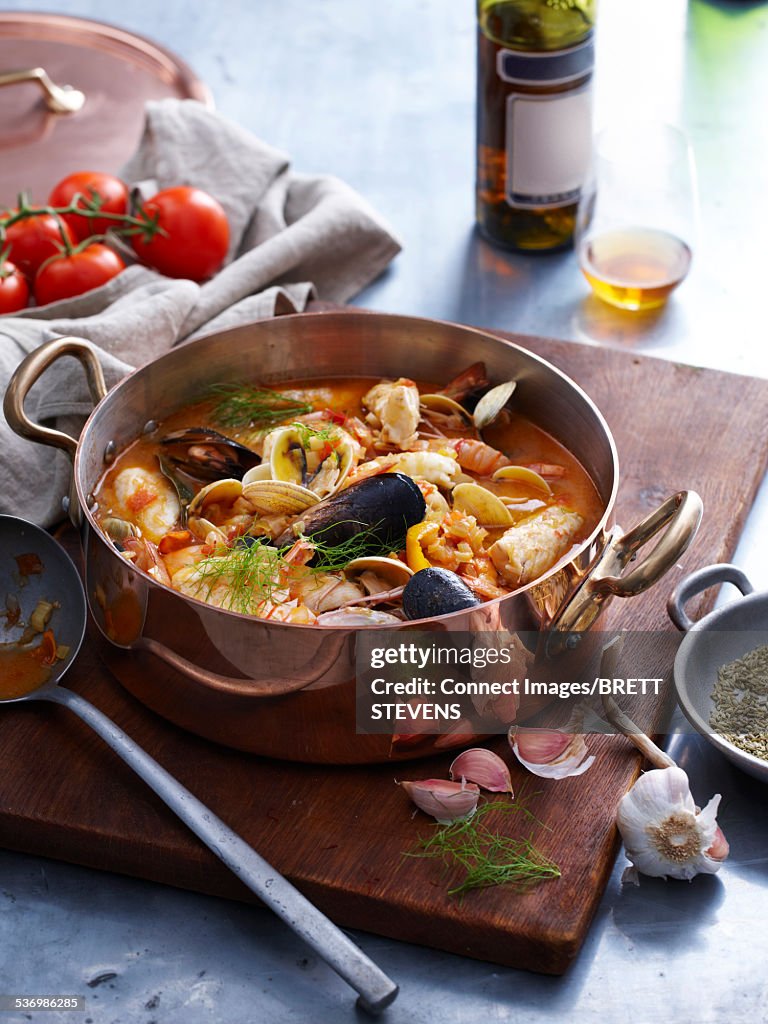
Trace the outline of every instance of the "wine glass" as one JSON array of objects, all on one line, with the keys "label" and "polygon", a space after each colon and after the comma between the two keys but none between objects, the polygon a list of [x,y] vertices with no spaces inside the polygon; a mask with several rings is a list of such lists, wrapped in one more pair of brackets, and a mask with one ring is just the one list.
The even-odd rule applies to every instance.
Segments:
[{"label": "wine glass", "polygon": [[583,190],[577,213],[575,243],[580,267],[596,295],[609,304],[628,310],[649,310],[663,305],[672,291],[683,281],[690,267],[698,214],[696,175],[692,151],[684,132],[671,124],[635,122],[605,128],[595,140],[591,174]]}]

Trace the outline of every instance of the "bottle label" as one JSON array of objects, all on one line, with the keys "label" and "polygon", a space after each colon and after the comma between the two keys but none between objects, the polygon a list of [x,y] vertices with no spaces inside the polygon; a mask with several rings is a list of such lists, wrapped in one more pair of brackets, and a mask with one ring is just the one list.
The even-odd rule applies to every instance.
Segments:
[{"label": "bottle label", "polygon": [[534,96],[529,94],[512,94],[508,96],[506,110],[506,200],[511,207],[519,208],[564,206],[576,202],[588,172],[591,152],[592,116],[591,89],[588,84],[581,88],[562,94]]},{"label": "bottle label", "polygon": [[550,52],[534,52],[505,49],[499,50],[497,54],[497,73],[503,81],[525,85],[551,85],[568,84],[590,73],[594,66],[594,41],[591,34],[584,41],[572,47]]},{"label": "bottle label", "polygon": [[[509,93],[506,103],[506,197],[508,205],[518,208],[566,206],[578,200],[580,189],[587,175],[591,151],[592,120],[590,74],[594,63],[594,43],[591,35],[577,46],[551,52],[530,52],[502,48],[497,55],[497,72],[502,81],[521,86],[521,91]],[[568,87],[580,79],[586,80],[581,87],[546,93],[531,92],[526,86]]]}]

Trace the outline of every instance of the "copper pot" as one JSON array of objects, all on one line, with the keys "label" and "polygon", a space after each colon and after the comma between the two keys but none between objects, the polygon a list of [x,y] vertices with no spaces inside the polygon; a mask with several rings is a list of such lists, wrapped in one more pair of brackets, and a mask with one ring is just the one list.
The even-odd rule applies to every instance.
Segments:
[{"label": "copper pot", "polygon": [[[286,759],[334,763],[361,763],[432,752],[432,746],[392,748],[389,736],[355,733],[355,631],[275,623],[216,608],[160,585],[125,561],[96,526],[92,512],[96,484],[115,455],[147,427],[198,397],[210,383],[257,379],[267,383],[333,376],[407,376],[427,381],[446,380],[477,360],[485,361],[490,381],[517,379],[516,407],[567,446],[591,474],[605,507],[599,523],[568,563],[559,565],[533,584],[479,607],[421,623],[424,628],[450,630],[541,630],[551,637],[589,629],[611,596],[631,597],[653,584],[677,561],[695,533],[701,514],[701,500],[692,491],[675,494],[628,534],[612,524],[618,482],[618,460],[615,445],[603,416],[585,393],[559,370],[525,349],[474,329],[435,321],[381,314],[344,312],[290,315],[215,334],[173,351],[138,369],[107,394],[100,367],[91,347],[73,338],[50,341],[24,360],[11,381],[5,400],[5,417],[17,434],[64,449],[73,458],[74,474],[68,505],[70,517],[82,530],[88,599],[102,655],[121,683],[148,707],[188,730],[231,747]],[[23,411],[24,397],[42,372],[63,355],[74,355],[83,363],[96,405],[78,440],[31,422]],[[624,568],[648,538],[662,533],[652,552],[623,575]]]}]

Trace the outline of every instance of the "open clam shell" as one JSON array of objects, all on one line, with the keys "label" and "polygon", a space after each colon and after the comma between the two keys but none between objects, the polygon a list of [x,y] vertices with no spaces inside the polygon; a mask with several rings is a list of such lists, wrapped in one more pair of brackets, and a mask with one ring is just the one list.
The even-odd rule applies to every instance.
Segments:
[{"label": "open clam shell", "polygon": [[514,521],[509,510],[499,497],[487,489],[475,483],[462,483],[454,488],[452,494],[453,507],[474,516],[478,524],[487,527],[505,527],[511,525]]},{"label": "open clam shell", "polygon": [[242,479],[244,489],[249,484],[258,481],[268,480],[272,478],[271,471],[271,466],[267,461],[259,465],[254,467],[246,472]]},{"label": "open clam shell", "polygon": [[458,402],[446,395],[437,393],[429,393],[421,395],[419,401],[421,406],[428,411],[434,411],[446,415],[455,415],[459,417],[464,424],[470,427],[474,427],[472,414]]},{"label": "open clam shell", "polygon": [[221,528],[204,517],[195,515],[188,516],[187,524],[189,530],[199,541],[224,545],[228,544],[226,535]]},{"label": "open clam shell", "polygon": [[527,467],[512,465],[502,466],[492,474],[492,480],[514,480],[528,485],[549,495],[553,493],[549,483],[539,474],[535,471]]},{"label": "open clam shell", "polygon": [[413,570],[398,559],[389,558],[382,556],[364,556],[351,560],[345,568],[345,574],[349,576],[360,576],[364,587],[368,590],[366,583],[366,578],[370,578],[368,574],[386,583],[390,589],[406,585],[413,574]]},{"label": "open clam shell", "polygon": [[113,516],[108,516],[101,520],[101,527],[113,542],[121,543],[130,537],[140,536],[140,532],[134,524],[121,518]]},{"label": "open clam shell", "polygon": [[360,626],[368,626],[399,625],[402,620],[395,615],[366,607],[351,606],[323,613],[316,619],[316,625],[338,628],[352,628]]},{"label": "open clam shell", "polygon": [[352,444],[343,439],[337,447],[323,462],[308,484],[309,488],[321,498],[329,497],[337,493],[345,482],[355,462],[355,456]]},{"label": "open clam shell", "polygon": [[187,511],[188,517],[197,516],[206,505],[216,502],[228,504],[234,501],[243,494],[243,486],[240,480],[232,478],[225,478],[206,485],[196,494],[189,504]]},{"label": "open clam shell", "polygon": [[344,438],[340,440],[314,470],[310,470],[312,451],[303,432],[295,426],[289,426],[274,432],[269,461],[272,479],[301,486],[312,491],[318,500],[334,495],[345,482],[354,462],[354,452],[352,444]]},{"label": "open clam shell", "polygon": [[313,491],[300,485],[283,481],[270,479],[250,481],[243,486],[243,496],[259,514],[268,515],[279,514],[296,516],[320,501],[318,497]]},{"label": "open clam shell", "polygon": [[474,409],[473,418],[476,429],[481,430],[496,420],[516,389],[517,383],[514,379],[498,385],[490,389],[478,402]]},{"label": "open clam shell", "polygon": [[307,475],[307,461],[300,433],[296,427],[290,426],[273,431],[269,463],[273,480],[302,485],[306,482]]}]

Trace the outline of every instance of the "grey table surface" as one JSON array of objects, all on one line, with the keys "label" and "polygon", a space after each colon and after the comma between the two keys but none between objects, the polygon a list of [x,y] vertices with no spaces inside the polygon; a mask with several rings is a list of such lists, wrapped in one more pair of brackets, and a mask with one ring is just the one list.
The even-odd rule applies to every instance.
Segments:
[{"label": "grey table surface", "polygon": [[[296,170],[337,174],[362,192],[397,231],[405,247],[389,271],[354,300],[365,307],[545,335],[768,377],[764,237],[768,224],[768,3],[739,0],[601,0],[597,49],[596,126],[620,117],[670,119],[688,130],[698,163],[702,224],[692,272],[662,312],[648,315],[620,314],[590,297],[571,251],[541,257],[504,254],[478,238],[473,228],[474,6],[470,0],[204,0],[194,5],[183,0],[80,0],[5,2],[7,10],[48,10],[96,18],[148,35],[179,53],[209,83],[219,110],[291,155]],[[717,877],[700,877],[690,884],[644,880],[639,889],[621,887],[624,856],[620,856],[579,960],[564,978],[551,978],[497,967],[361,933],[358,941],[401,985],[401,995],[385,1016],[391,1024],[557,1021],[700,1024],[768,1021],[768,826],[765,787],[734,769],[698,738],[672,737],[672,753],[689,772],[698,801],[722,792],[721,822],[731,843],[731,857]],[[266,911],[47,860],[0,852],[0,994],[85,994],[87,1005],[81,1017],[48,1011],[42,1020],[84,1020],[86,1024],[194,1024],[212,1021],[333,1022],[358,1019],[350,989]],[[768,494],[762,492],[735,558],[759,586],[768,586]],[[16,1024],[40,1016],[5,1011],[0,1018]]]}]

